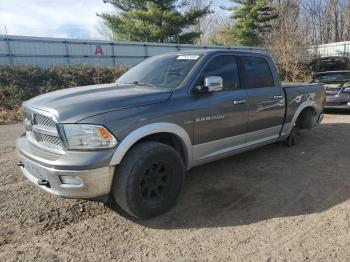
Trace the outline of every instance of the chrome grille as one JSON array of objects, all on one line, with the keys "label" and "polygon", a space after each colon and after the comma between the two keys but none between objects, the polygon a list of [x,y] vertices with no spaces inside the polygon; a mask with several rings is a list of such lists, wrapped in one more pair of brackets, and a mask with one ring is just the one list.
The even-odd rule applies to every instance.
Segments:
[{"label": "chrome grille", "polygon": [[27,128],[27,135],[30,142],[37,146],[52,152],[61,153],[63,152],[63,149],[60,137],[57,129],[57,125],[53,118],[46,112],[40,113],[36,111],[38,110],[25,109],[24,114],[26,126],[29,125]]},{"label": "chrome grille", "polygon": [[45,127],[56,128],[56,123],[50,118],[49,117],[34,113],[34,125],[39,125]]},{"label": "chrome grille", "polygon": [[42,145],[46,147],[58,150],[62,150],[62,147],[60,138],[54,136],[48,135],[34,131],[34,135],[37,141],[38,142]]}]

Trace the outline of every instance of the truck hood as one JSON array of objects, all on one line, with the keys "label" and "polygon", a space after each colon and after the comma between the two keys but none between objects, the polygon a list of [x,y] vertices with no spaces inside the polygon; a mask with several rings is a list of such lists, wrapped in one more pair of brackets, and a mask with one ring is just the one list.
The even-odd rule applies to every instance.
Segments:
[{"label": "truck hood", "polygon": [[71,88],[56,91],[35,97],[25,102],[23,106],[28,108],[39,109],[54,113],[60,123],[74,123],[89,117],[99,114],[111,111],[132,107],[152,104],[164,102],[171,96],[172,90],[153,87],[141,86],[130,84],[119,84],[113,83],[109,84],[95,85]]}]

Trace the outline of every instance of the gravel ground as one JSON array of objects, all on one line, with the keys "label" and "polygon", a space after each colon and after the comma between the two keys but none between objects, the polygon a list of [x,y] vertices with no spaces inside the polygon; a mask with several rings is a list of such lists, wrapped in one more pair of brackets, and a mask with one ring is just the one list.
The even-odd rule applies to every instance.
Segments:
[{"label": "gravel ground", "polygon": [[328,114],[321,126],[302,135],[300,145],[290,148],[279,145],[271,145],[193,169],[188,173],[185,190],[177,206],[161,217],[144,222],[136,222],[123,217],[113,207],[105,207],[102,203],[57,198],[46,193],[31,184],[22,177],[17,165],[14,143],[15,139],[23,130],[22,124],[0,126],[0,261],[105,261],[109,260],[128,261],[317,261],[350,261],[350,175],[349,171],[350,149],[350,114]]}]

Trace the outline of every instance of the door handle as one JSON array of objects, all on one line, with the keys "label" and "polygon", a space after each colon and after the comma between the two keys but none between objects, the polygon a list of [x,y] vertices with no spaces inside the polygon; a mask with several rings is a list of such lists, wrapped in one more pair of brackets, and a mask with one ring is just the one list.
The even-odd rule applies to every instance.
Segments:
[{"label": "door handle", "polygon": [[238,105],[246,103],[246,100],[234,100],[233,103],[234,105]]},{"label": "door handle", "polygon": [[277,95],[273,96],[273,99],[282,99],[283,97],[283,95]]}]

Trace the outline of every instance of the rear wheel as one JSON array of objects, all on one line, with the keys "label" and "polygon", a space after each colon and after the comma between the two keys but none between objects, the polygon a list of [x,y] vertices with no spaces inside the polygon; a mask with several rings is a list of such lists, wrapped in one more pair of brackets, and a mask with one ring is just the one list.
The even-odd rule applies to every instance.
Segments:
[{"label": "rear wheel", "polygon": [[285,142],[285,144],[289,147],[297,145],[299,142],[300,136],[300,132],[299,128],[298,128],[294,126],[290,134],[286,139],[284,142]]},{"label": "rear wheel", "polygon": [[301,129],[307,129],[309,130],[313,128],[316,124],[318,119],[317,114],[314,109],[309,108],[305,108],[298,118],[296,122],[296,127],[300,128]]},{"label": "rear wheel", "polygon": [[290,147],[298,144],[301,136],[300,131],[305,129],[309,130],[313,128],[316,124],[318,117],[317,119],[317,114],[314,110],[310,108],[305,108],[301,113],[296,121],[290,134],[284,141],[285,144]]},{"label": "rear wheel", "polygon": [[134,217],[144,219],[160,215],[170,209],[176,202],[183,186],[185,174],[184,164],[178,152],[173,148],[167,145],[157,142],[144,142],[135,146],[131,149],[117,168],[117,172],[114,179],[112,191],[116,201],[122,209]]}]

